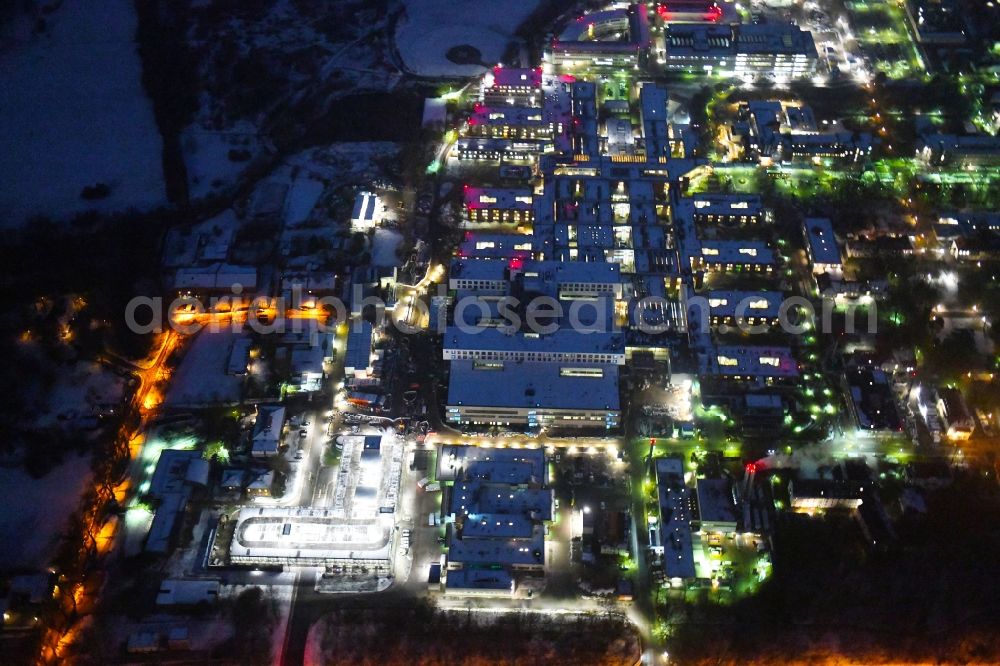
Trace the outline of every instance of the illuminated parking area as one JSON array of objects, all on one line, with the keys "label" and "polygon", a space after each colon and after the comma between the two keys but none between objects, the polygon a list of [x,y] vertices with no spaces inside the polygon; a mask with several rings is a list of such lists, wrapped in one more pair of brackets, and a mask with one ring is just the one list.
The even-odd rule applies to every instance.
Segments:
[{"label": "illuminated parking area", "polygon": [[339,436],[338,441],[343,447],[332,498],[332,514],[339,519],[371,519],[381,515],[390,515],[394,513],[398,497],[402,454],[402,446],[394,437],[377,435]]},{"label": "illuminated parking area", "polygon": [[403,446],[395,437],[387,435],[342,436],[343,452],[329,506],[316,506],[304,508],[246,507],[239,512],[230,553],[230,563],[237,564],[321,566],[338,566],[387,572],[391,567],[394,519],[398,497]]},{"label": "illuminated parking area", "polygon": [[240,510],[230,554],[230,561],[235,564],[282,565],[353,565],[379,569],[389,569],[391,554],[391,519],[380,521],[363,520],[347,521],[337,519],[330,510],[303,508],[250,508]]}]

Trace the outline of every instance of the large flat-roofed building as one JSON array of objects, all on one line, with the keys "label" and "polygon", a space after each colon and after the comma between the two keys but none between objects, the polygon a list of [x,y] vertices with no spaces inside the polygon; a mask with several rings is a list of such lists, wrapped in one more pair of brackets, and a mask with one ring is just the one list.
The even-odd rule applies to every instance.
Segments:
[{"label": "large flat-roofed building", "polygon": [[520,140],[477,137],[462,137],[456,140],[455,154],[459,160],[471,160],[517,162],[527,162],[535,158],[544,146],[541,142]]},{"label": "large flat-roofed building", "polygon": [[497,139],[528,140],[552,140],[556,129],[542,108],[508,106],[489,106],[482,104],[476,104],[468,120],[465,131],[468,136]]},{"label": "large flat-roofed building", "polygon": [[545,564],[545,523],[553,518],[553,491],[546,487],[547,475],[543,449],[493,449],[482,447],[446,447],[438,460],[438,479],[455,481],[447,488],[443,509],[448,522],[447,587],[454,585],[459,593],[466,593],[467,585],[477,580],[476,571],[489,570],[505,573],[503,586],[488,580],[480,594],[510,594],[514,588],[514,576],[543,573]]},{"label": "large flat-roofed building", "polygon": [[803,222],[803,228],[808,256],[814,274],[828,273],[841,274],[843,269],[841,253],[831,221],[826,218],[806,218]]},{"label": "large flat-roofed building", "polygon": [[994,166],[1000,164],[1000,137],[982,134],[961,136],[962,135],[940,134],[927,134],[920,137],[916,153],[918,157],[930,166],[945,166],[949,165],[970,166]]},{"label": "large flat-roofed building", "polygon": [[778,383],[793,381],[799,377],[798,365],[789,348],[783,347],[743,346],[721,345],[710,349],[700,356],[700,373],[703,377],[768,385]]},{"label": "large flat-roofed building", "polygon": [[870,489],[870,482],[852,481],[836,481],[805,479],[797,479],[789,482],[788,488],[792,508],[800,510],[827,509],[835,509],[839,508],[854,510],[861,506],[866,494]]},{"label": "large flat-roofed building", "polygon": [[818,55],[812,35],[793,24],[768,23],[764,24],[723,25],[705,24],[670,24],[665,28],[664,67],[668,70],[745,77],[767,74],[784,80],[813,75],[817,69]]},{"label": "large flat-roofed building", "polygon": [[749,393],[744,396],[742,408],[738,413],[738,421],[744,433],[758,434],[763,433],[772,433],[778,431],[782,427],[785,409],[783,401],[779,395],[767,393]]},{"label": "large flat-roofed building", "polygon": [[546,180],[540,194],[536,194],[534,227],[535,249],[547,259],[572,262],[599,263],[611,262],[619,265],[623,273],[669,273],[677,271],[677,252],[672,248],[668,227],[671,184],[695,168],[695,160],[666,158],[652,160],[639,154],[616,156],[574,156],[572,163],[543,157],[539,166]]},{"label": "large flat-roofed building", "polygon": [[502,569],[473,569],[459,569],[448,571],[446,575],[446,582],[445,593],[454,596],[510,596],[514,591],[515,587],[513,575]]},{"label": "large flat-roofed building", "polygon": [[738,520],[738,514],[733,492],[733,485],[729,479],[723,478],[702,478],[697,480],[696,488],[699,526],[701,531],[707,533],[714,533],[731,534],[737,532]]},{"label": "large flat-roofed building", "polygon": [[776,291],[757,291],[713,290],[699,295],[689,292],[685,302],[687,314],[687,326],[689,331],[705,330],[708,325],[712,327],[744,325],[749,326],[770,326],[778,324],[784,299],[783,293]]},{"label": "large flat-roofed building", "polygon": [[448,546],[448,564],[457,568],[488,567],[492,565],[499,565],[513,571],[543,572],[545,563],[544,525],[535,525],[528,537],[511,537],[481,538],[452,536]]},{"label": "large flat-roofed building", "polygon": [[373,342],[374,330],[372,325],[367,321],[351,322],[345,348],[344,369],[346,377],[363,378],[370,376],[373,362]]},{"label": "large flat-roofed building", "polygon": [[366,191],[358,192],[351,218],[351,230],[354,232],[367,232],[376,226],[381,218],[382,210],[382,206],[377,195]]},{"label": "large flat-roofed building", "polygon": [[[495,84],[498,79],[520,89],[520,83],[530,84],[512,97],[491,85],[486,103],[476,103],[467,121],[460,126],[456,152],[459,159],[531,161],[539,152],[552,148],[559,152],[571,148],[569,134],[573,110],[571,85],[558,77],[540,76],[538,70],[523,70],[508,77],[506,69],[500,69],[493,75]],[[527,92],[528,88],[533,90],[539,75],[540,79],[536,103],[533,94]],[[526,81],[520,81],[521,76],[529,77]]]},{"label": "large flat-roofed building", "polygon": [[678,586],[696,577],[691,522],[696,519],[696,503],[690,488],[685,484],[683,462],[677,458],[656,458],[655,467],[659,509],[658,521],[651,542],[654,552],[662,556],[663,573],[672,585]]},{"label": "large flat-roofed building", "polygon": [[550,59],[556,67],[569,71],[577,67],[608,67],[613,68],[634,67],[644,62],[650,47],[650,31],[646,3],[635,3],[627,7],[617,8],[585,14],[571,21],[553,41],[550,48]]},{"label": "large flat-roofed building", "polygon": [[835,160],[857,162],[871,155],[873,144],[872,136],[868,133],[845,130],[830,129],[826,131],[813,133],[801,132],[793,132],[783,138],[783,154],[792,161],[818,160],[822,158],[829,158]]},{"label": "large flat-roofed building", "polygon": [[507,292],[510,283],[509,260],[499,259],[456,259],[452,261],[449,272],[449,289],[458,292],[475,292],[478,296],[491,295],[501,295]]},{"label": "large flat-roofed building", "polygon": [[467,219],[474,224],[511,224],[515,225],[530,224],[534,216],[533,201],[533,192],[529,189],[487,188],[466,187],[464,193],[464,207]]},{"label": "large flat-roofed building", "polygon": [[775,100],[756,100],[740,105],[737,122],[733,126],[733,134],[741,137],[743,149],[751,156],[759,158],[763,162],[787,162],[820,158],[857,161],[870,155],[873,143],[871,134],[861,132],[854,132],[844,129],[837,121],[818,123],[811,108],[805,104]]},{"label": "large flat-roofed building", "polygon": [[482,290],[491,296],[500,291],[507,291],[516,296],[532,294],[552,297],[562,301],[587,300],[607,298],[620,299],[624,292],[624,283],[619,266],[613,263],[563,262],[558,261],[526,260],[515,257],[508,259],[457,259],[452,262],[448,288],[458,291]]},{"label": "large flat-roofed building", "polygon": [[712,194],[705,193],[682,199],[676,204],[676,215],[689,216],[695,223],[705,225],[715,225],[735,227],[759,224],[768,221],[767,211],[758,195],[733,193],[729,194]]},{"label": "large flat-roofed building", "polygon": [[592,156],[600,155],[601,143],[599,128],[597,98],[597,87],[594,82],[586,81],[573,81],[571,92],[573,122],[571,133],[571,150],[573,155]]},{"label": "large flat-roofed building", "polygon": [[540,68],[516,68],[496,66],[483,77],[482,98],[485,105],[494,107],[507,105],[521,107],[541,107],[542,77],[542,72]]},{"label": "large flat-roofed building", "polygon": [[489,362],[457,361],[451,363],[447,413],[448,421],[460,424],[489,424],[520,425],[533,428],[551,426],[614,429],[619,423],[620,409],[617,365],[594,367],[583,364],[532,363],[520,366],[500,361]]},{"label": "large flat-roofed building", "polygon": [[449,327],[445,333],[443,354],[445,361],[460,361],[530,363],[534,362],[564,364],[625,365],[624,335],[620,332],[582,332],[563,327],[549,334],[538,334],[514,332],[496,327],[463,331],[457,327]]},{"label": "large flat-roofed building", "polygon": [[[616,428],[620,412],[618,385],[619,367],[625,363],[624,334],[615,328],[616,304],[624,293],[619,266],[608,263],[508,260],[455,260],[449,286],[460,295],[480,297],[470,308],[465,297],[457,299],[453,316],[455,323],[444,332],[443,358],[451,363],[446,417],[451,423],[513,425],[528,427]],[[539,297],[549,298],[548,305],[563,310],[533,328],[529,313]]]},{"label": "large flat-roofed building", "polygon": [[549,482],[544,450],[540,448],[531,449],[493,448],[474,446],[447,445],[442,448],[441,454],[438,459],[437,478],[442,481],[451,481],[471,475],[472,478],[482,478],[488,475],[492,476],[493,471],[502,468],[504,477],[510,484],[544,486]]},{"label": "large flat-roofed building", "polygon": [[448,514],[461,520],[465,536],[486,537],[531,537],[534,522],[552,520],[552,489],[543,488],[537,476],[526,479],[513,478],[522,466],[509,462],[479,461],[466,468],[453,485],[449,495]]},{"label": "large flat-roofed building", "polygon": [[636,135],[631,122],[628,118],[613,116],[607,119],[604,124],[604,134],[606,138],[606,153],[612,156],[631,156],[637,154],[636,145]]},{"label": "large flat-roofed building", "polygon": [[929,48],[956,47],[966,44],[969,38],[961,4],[952,0],[906,0],[903,4],[912,30],[918,42]]},{"label": "large flat-roofed building", "polygon": [[524,261],[534,258],[535,254],[533,236],[525,234],[493,233],[487,232],[467,231],[459,245],[456,256],[460,259],[504,259],[508,261],[516,259]]},{"label": "large flat-roofed building", "polygon": [[685,22],[717,22],[721,20],[723,15],[723,10],[715,0],[662,0],[656,4],[657,15],[666,23]]},{"label": "large flat-roofed building", "polygon": [[651,83],[644,83],[640,90],[640,117],[642,124],[646,156],[655,159],[671,156],[672,150],[668,122],[668,95],[666,89]]},{"label": "large flat-roofed building", "polygon": [[671,104],[667,89],[647,81],[640,87],[640,120],[642,124],[642,146],[644,154],[649,161],[666,160],[672,158],[682,158],[689,152],[682,127],[670,122]]},{"label": "large flat-roofed building", "polygon": [[207,485],[210,468],[207,460],[203,459],[199,451],[191,450],[168,449],[161,452],[149,483],[148,496],[154,500],[155,510],[144,545],[145,551],[158,554],[166,554],[173,545],[178,526],[195,486]]},{"label": "large flat-roofed building", "polygon": [[706,240],[698,242],[699,248],[698,254],[689,257],[692,270],[701,270],[711,272],[732,272],[736,271],[753,272],[771,272],[776,264],[776,255],[766,241]]},{"label": "large flat-roofed building", "polygon": [[623,281],[619,265],[612,263],[599,263],[544,261],[530,261],[522,264],[515,272],[525,292],[544,294],[562,300],[573,300],[606,297],[621,298],[623,294]]}]

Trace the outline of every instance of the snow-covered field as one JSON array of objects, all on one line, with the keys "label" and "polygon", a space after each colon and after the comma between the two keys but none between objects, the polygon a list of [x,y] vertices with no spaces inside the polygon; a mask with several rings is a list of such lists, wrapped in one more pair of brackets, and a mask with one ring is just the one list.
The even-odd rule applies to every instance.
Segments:
[{"label": "snow-covered field", "polygon": [[237,334],[227,325],[215,332],[210,326],[199,332],[190,346],[177,370],[165,399],[165,404],[171,407],[184,407],[234,403],[239,400],[242,377],[227,374],[228,360]]},{"label": "snow-covered field", "polygon": [[399,144],[387,142],[348,142],[332,144],[308,150],[289,157],[287,164],[313,176],[336,184],[362,184],[383,175],[382,170],[377,166],[378,162],[394,159],[399,150]]},{"label": "snow-covered field", "polygon": [[453,46],[470,45],[480,50],[484,63],[493,64],[500,60],[509,42],[515,39],[514,32],[537,6],[536,0],[405,0],[406,14],[398,23],[395,39],[398,50],[407,68],[417,74],[429,76],[474,76],[482,73],[483,68],[476,65],[458,65],[447,59],[446,54]]},{"label": "snow-covered field", "polygon": [[[165,202],[165,192],[161,158],[162,146],[150,102],[141,86],[141,64],[135,45],[136,20],[132,0],[76,0],[53,4],[59,8],[46,16],[47,31],[32,35],[30,25],[16,25],[10,28],[15,34],[0,53],[0,164],[0,226],[16,226],[35,213],[64,218],[82,210],[109,211],[152,207]],[[112,190],[106,199],[88,202],[80,197],[83,187],[106,183]]]},{"label": "snow-covered field", "polygon": [[403,236],[399,233],[395,231],[384,229],[378,229],[375,233],[372,245],[372,258],[371,262],[373,266],[382,267],[389,267],[401,265],[396,253],[397,249],[403,240]]},{"label": "snow-covered field", "polygon": [[37,481],[21,468],[0,468],[0,486],[5,493],[4,511],[0,512],[0,536],[4,545],[0,550],[0,570],[24,567],[33,568],[46,566],[55,553],[59,537],[69,516],[77,507],[91,476],[89,458],[73,456]]},{"label": "snow-covered field", "polygon": [[249,164],[249,160],[241,161],[232,161],[229,156],[231,150],[245,151],[246,156],[251,157],[258,152],[258,144],[255,127],[250,123],[244,121],[225,131],[210,131],[195,124],[187,128],[183,135],[182,142],[189,183],[190,193],[193,198],[201,198],[234,183]]},{"label": "snow-covered field", "polygon": [[[193,5],[189,42],[196,54],[201,89],[199,109],[191,125],[182,134],[191,197],[199,198],[224,192],[236,183],[249,165],[248,159],[266,152],[270,143],[259,134],[260,126],[266,126],[271,113],[293,100],[299,102],[312,96],[326,100],[368,92],[384,92],[394,89],[402,77],[390,53],[391,37],[388,33],[388,19],[377,3],[360,0],[347,2],[275,0],[257,3],[235,3],[231,12],[206,11],[213,3],[209,0],[198,0]],[[234,72],[251,62],[253,71],[265,69],[273,73],[255,95],[247,96],[247,82],[237,81]]]},{"label": "snow-covered field", "polygon": [[87,362],[80,362],[70,368],[64,368],[49,393],[47,407],[43,408],[42,413],[34,416],[36,425],[42,427],[57,426],[61,420],[71,424],[87,417],[92,417],[120,406],[127,385],[123,378],[97,363]]},{"label": "snow-covered field", "polygon": [[307,220],[314,207],[323,193],[325,186],[324,182],[313,177],[306,176],[295,179],[290,189],[285,218],[285,227],[297,227]]}]

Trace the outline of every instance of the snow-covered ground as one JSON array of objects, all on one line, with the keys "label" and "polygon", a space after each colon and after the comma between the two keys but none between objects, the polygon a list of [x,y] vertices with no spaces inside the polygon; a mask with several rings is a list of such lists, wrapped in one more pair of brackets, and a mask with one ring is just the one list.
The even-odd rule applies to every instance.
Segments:
[{"label": "snow-covered ground", "polygon": [[325,183],[321,180],[307,176],[300,176],[291,184],[285,217],[285,227],[296,227],[306,221],[324,191]]},{"label": "snow-covered ground", "polygon": [[36,426],[45,427],[57,425],[61,422],[76,423],[80,420],[106,413],[121,405],[126,385],[126,380],[97,363],[87,362],[80,362],[61,371],[48,396],[48,403],[43,412],[35,417]]},{"label": "snow-covered ground", "polygon": [[0,514],[0,537],[4,545],[0,550],[0,570],[19,568],[36,568],[46,566],[55,553],[59,538],[69,516],[78,506],[84,490],[90,481],[91,474],[89,458],[72,456],[41,479],[34,479],[21,468],[0,468],[0,486],[5,494],[4,509]]},{"label": "snow-covered ground", "polygon": [[493,64],[500,60],[509,42],[515,39],[514,32],[521,23],[526,20],[538,4],[535,0],[405,0],[406,14],[398,23],[395,38],[397,48],[407,68],[418,74],[428,76],[474,76],[484,72],[483,67],[476,65],[458,65],[447,59],[446,54],[453,46],[470,45],[480,50],[484,63]]},{"label": "snow-covered ground", "polygon": [[[46,16],[47,31],[34,35],[27,23],[10,28],[17,34],[0,55],[0,166],[0,226],[15,227],[37,213],[63,218],[84,210],[110,211],[153,207],[166,201],[161,159],[162,142],[155,123],[151,104],[141,85],[141,64],[135,45],[136,19],[132,0],[75,0],[51,5],[58,8]],[[82,188],[101,183],[111,188],[109,197],[92,202],[81,199]]]},{"label": "snow-covered ground", "polygon": [[196,334],[197,336],[190,346],[176,372],[164,402],[171,407],[184,407],[234,403],[239,400],[243,377],[228,375],[227,370],[229,357],[234,343],[238,336],[229,326],[223,326],[221,330],[215,331],[208,327]]},{"label": "snow-covered ground", "polygon": [[[188,41],[196,53],[201,92],[197,114],[182,136],[191,196],[197,198],[224,191],[234,184],[250,163],[246,159],[265,153],[268,143],[259,130],[269,125],[269,114],[293,100],[299,102],[311,96],[326,100],[368,92],[383,92],[395,89],[402,77],[390,54],[389,20],[376,4],[358,0],[351,2],[306,2],[274,0],[221,13],[210,9],[210,0],[194,2]],[[233,75],[250,62],[253,71],[269,70],[273,75],[263,80],[258,94],[247,96],[247,84]]]},{"label": "snow-covered ground", "polygon": [[162,265],[167,268],[175,268],[194,265],[201,263],[222,262],[228,259],[230,246],[240,227],[241,223],[233,209],[227,209],[218,215],[195,225],[189,229],[175,228],[170,230],[166,238],[163,253]]},{"label": "snow-covered ground", "polygon": [[396,251],[403,239],[402,235],[395,231],[384,229],[377,229],[372,244],[372,258],[371,262],[373,266],[382,267],[400,266],[400,261],[397,256]]},{"label": "snow-covered ground", "polygon": [[[200,198],[233,184],[249,164],[249,159],[256,155],[259,149],[256,129],[250,122],[242,121],[224,131],[216,131],[204,128],[195,123],[184,131],[182,142],[189,183],[190,195],[194,198]],[[230,151],[243,151],[245,159],[238,161],[230,160]]]},{"label": "snow-covered ground", "polygon": [[351,184],[362,184],[383,175],[382,170],[376,165],[382,161],[394,159],[399,150],[399,144],[387,142],[349,142],[336,143],[295,154],[287,159],[288,164],[316,177],[327,180],[332,183]]}]

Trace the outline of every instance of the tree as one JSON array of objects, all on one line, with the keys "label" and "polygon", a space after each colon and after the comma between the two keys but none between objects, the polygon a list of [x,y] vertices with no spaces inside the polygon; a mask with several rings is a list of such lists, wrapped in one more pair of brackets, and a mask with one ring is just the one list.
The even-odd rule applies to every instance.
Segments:
[{"label": "tree", "polygon": [[271,662],[271,630],[275,622],[263,590],[259,587],[252,587],[240,593],[235,602],[232,611],[232,621],[234,630],[233,645],[235,654],[239,657],[239,663],[263,666]]}]

